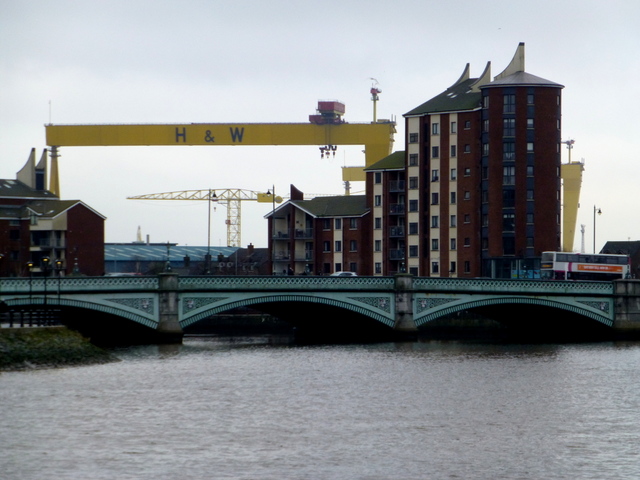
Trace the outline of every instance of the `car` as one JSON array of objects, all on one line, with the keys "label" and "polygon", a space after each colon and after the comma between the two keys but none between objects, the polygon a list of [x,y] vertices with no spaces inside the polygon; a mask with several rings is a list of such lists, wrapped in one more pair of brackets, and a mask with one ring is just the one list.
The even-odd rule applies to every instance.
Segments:
[{"label": "car", "polygon": [[330,276],[349,277],[354,277],[358,275],[354,272],[344,271],[339,271],[331,274]]}]

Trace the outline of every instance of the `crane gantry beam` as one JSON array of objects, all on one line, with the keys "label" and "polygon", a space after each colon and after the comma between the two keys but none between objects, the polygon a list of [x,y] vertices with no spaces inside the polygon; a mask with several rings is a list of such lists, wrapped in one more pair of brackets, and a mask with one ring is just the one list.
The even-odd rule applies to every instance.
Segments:
[{"label": "crane gantry beam", "polygon": [[267,193],[249,190],[239,189],[205,189],[203,190],[188,190],[139,195],[127,197],[127,199],[138,200],[172,200],[195,201],[208,201],[226,204],[227,208],[227,246],[239,247],[241,244],[241,201],[256,201],[262,203],[278,203],[282,202],[282,197],[276,196],[271,192]]}]

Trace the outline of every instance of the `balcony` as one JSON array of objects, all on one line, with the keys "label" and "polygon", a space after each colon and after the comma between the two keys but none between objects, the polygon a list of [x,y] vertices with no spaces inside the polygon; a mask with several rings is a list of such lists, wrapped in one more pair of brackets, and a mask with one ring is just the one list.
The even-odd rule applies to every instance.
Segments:
[{"label": "balcony", "polygon": [[400,204],[391,204],[389,207],[389,213],[397,215],[406,213],[405,212],[405,204],[404,203]]},{"label": "balcony", "polygon": [[389,228],[389,233],[390,237],[404,237],[405,233],[405,229],[404,226],[393,226]]},{"label": "balcony", "polygon": [[296,229],[295,232],[295,238],[298,239],[309,239],[313,238],[313,229],[311,228],[307,228],[305,229]]},{"label": "balcony", "polygon": [[389,260],[404,260],[405,256],[405,250],[403,249],[392,249],[390,250],[389,251]]},{"label": "balcony", "polygon": [[404,192],[405,190],[405,181],[403,180],[398,180],[396,181],[390,181],[389,184],[389,191],[392,192]]}]

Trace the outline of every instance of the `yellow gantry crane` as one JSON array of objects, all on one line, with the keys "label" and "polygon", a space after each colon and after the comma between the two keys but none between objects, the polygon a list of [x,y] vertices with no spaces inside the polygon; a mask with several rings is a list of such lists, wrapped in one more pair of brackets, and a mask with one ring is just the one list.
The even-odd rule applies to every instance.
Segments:
[{"label": "yellow gantry crane", "polygon": [[127,197],[127,199],[136,200],[171,200],[194,201],[209,201],[211,207],[211,203],[219,203],[227,206],[227,217],[226,221],[227,229],[227,246],[237,247],[241,247],[241,202],[246,201],[256,201],[260,203],[281,203],[283,199],[279,196],[275,196],[275,192],[268,191],[267,193],[249,190],[239,189],[206,189],[202,190],[189,190],[149,194]]}]

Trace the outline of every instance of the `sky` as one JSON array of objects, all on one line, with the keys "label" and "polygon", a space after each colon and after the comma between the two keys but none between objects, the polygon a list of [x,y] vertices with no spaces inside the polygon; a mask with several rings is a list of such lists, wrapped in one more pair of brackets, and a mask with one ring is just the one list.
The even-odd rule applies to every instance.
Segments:
[{"label": "sky", "polygon": [[[14,178],[35,146],[39,155],[46,146],[44,124],[217,123],[307,123],[319,100],[336,99],[346,104],[346,122],[372,121],[371,78],[375,78],[381,91],[377,118],[397,118],[398,124],[394,150],[403,150],[404,124],[402,115],[445,90],[457,80],[468,62],[473,76],[479,76],[490,60],[494,77],[508,65],[520,41],[526,44],[526,72],[564,85],[563,96],[562,138],[575,140],[571,160],[584,159],[585,167],[574,250],[581,250],[580,224],[585,224],[585,251],[593,251],[595,222],[597,251],[609,240],[640,240],[640,223],[635,205],[640,205],[640,137],[638,130],[640,59],[639,2],[627,0],[437,1],[432,0],[302,1],[135,0],[49,1],[0,0],[0,178]],[[318,146],[210,147],[199,146],[115,147],[62,147],[60,162],[61,197],[82,200],[106,217],[106,242],[132,242],[139,230],[153,242],[207,245],[207,202],[126,200],[128,196],[185,190],[229,188],[264,191],[274,186],[278,195],[287,195],[291,184],[306,193],[342,194],[341,165],[365,165],[361,146],[339,147],[335,157],[321,159]],[[272,205],[242,202],[242,245],[267,246],[266,219]],[[226,244],[226,207],[217,204],[211,216],[211,244]],[[352,193],[363,192],[364,183],[353,183]],[[602,211],[594,223],[594,206]]]}]

